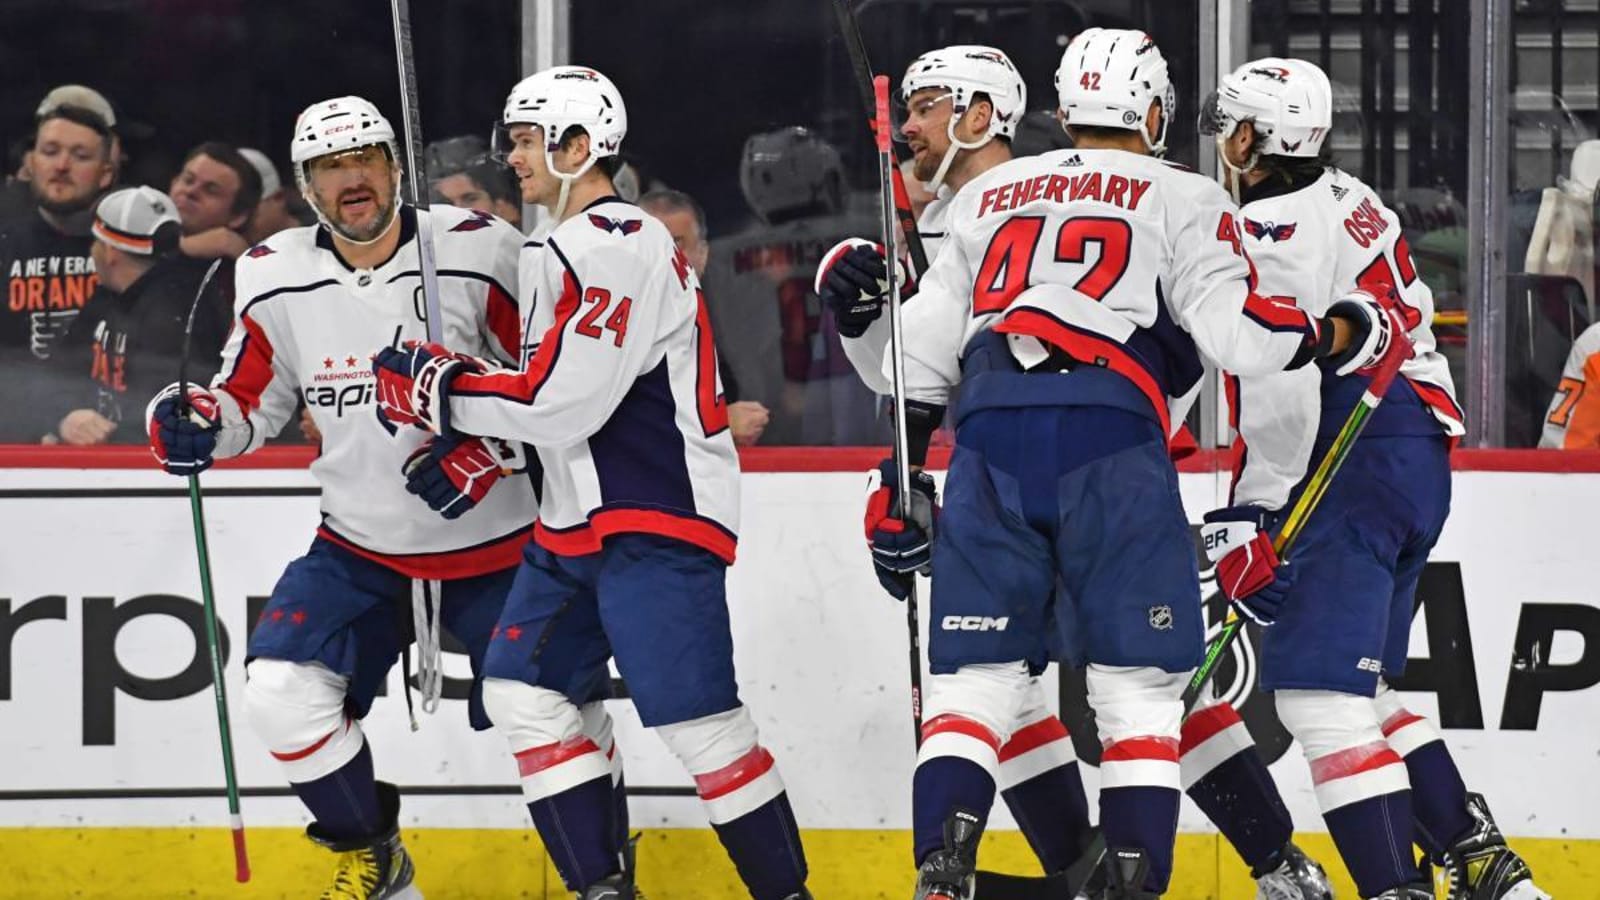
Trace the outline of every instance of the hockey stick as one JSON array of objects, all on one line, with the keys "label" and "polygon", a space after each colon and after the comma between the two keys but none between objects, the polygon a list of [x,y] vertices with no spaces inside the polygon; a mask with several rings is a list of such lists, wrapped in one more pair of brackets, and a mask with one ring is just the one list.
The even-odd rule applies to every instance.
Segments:
[{"label": "hockey stick", "polygon": [[408,177],[411,204],[417,211],[417,236],[423,313],[428,342],[439,343],[443,341],[443,322],[440,308],[437,268],[432,237],[432,223],[427,214],[429,202],[428,185],[423,169],[425,162],[421,127],[420,104],[416,81],[409,9],[409,0],[391,0],[391,5],[402,106],[402,122],[405,133],[403,166]]},{"label": "hockey stick", "polygon": [[[911,482],[906,409],[905,370],[900,286],[896,264],[888,264],[888,308],[890,327],[890,353],[892,361],[894,438],[893,455],[897,472],[897,489],[901,515],[909,515],[911,499]],[[890,261],[898,259],[892,174],[897,171],[893,161],[888,113],[889,91],[887,76],[877,76],[872,82],[875,96],[876,132],[880,182],[880,208],[885,256]],[[915,745],[920,747],[922,716],[922,690],[920,636],[916,576],[913,572],[909,579],[907,595],[905,599],[909,648],[911,698]]]},{"label": "hockey stick", "polygon": [[[869,125],[875,135],[889,128],[887,104],[878,100],[875,94],[875,82],[859,27],[849,0],[833,0],[850,59],[862,102],[870,118]],[[891,165],[894,220],[898,221],[904,234],[915,277],[920,278],[928,271],[928,259],[919,233],[902,172],[897,165]]]},{"label": "hockey stick", "polygon": [[[224,770],[226,791],[236,866],[236,881],[249,882],[250,871],[233,756],[231,731],[223,669],[224,663],[220,642],[199,476],[193,472],[187,476],[188,490],[199,570],[207,640]],[[205,272],[186,320],[178,376],[178,417],[181,422],[189,416],[187,368],[191,347],[192,334],[199,307],[221,262],[217,258]]]},{"label": "hockey stick", "polygon": [[[1375,410],[1381,403],[1403,364],[1412,355],[1412,343],[1407,335],[1397,332],[1395,341],[1379,364],[1359,402],[1348,416],[1274,538],[1274,548],[1280,559],[1286,560],[1310,516],[1315,511]],[[1106,849],[1104,834],[1097,831],[1090,846],[1068,872],[1030,879],[1009,877],[1004,891],[988,895],[994,900],[1058,900],[1075,896],[1100,868]],[[1231,607],[1218,635],[1208,645],[1206,654],[1181,696],[1185,717],[1192,711],[1202,692],[1213,677],[1222,658],[1242,630],[1244,622]],[[1209,606],[1219,598],[1221,592],[1212,592],[1203,605]],[[980,883],[976,900],[986,900]]]}]

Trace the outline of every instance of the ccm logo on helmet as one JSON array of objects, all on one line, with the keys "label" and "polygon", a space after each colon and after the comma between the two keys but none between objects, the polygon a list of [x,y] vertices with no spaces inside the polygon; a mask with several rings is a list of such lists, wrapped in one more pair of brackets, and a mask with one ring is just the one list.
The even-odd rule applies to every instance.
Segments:
[{"label": "ccm logo on helmet", "polygon": [[967,616],[957,616],[953,615],[944,617],[941,623],[941,629],[949,631],[1004,631],[1009,623],[1009,617]]},{"label": "ccm logo on helmet", "polygon": [[326,134],[335,134],[347,131],[352,131],[356,129],[357,125],[353,123],[346,123],[328,128]]}]

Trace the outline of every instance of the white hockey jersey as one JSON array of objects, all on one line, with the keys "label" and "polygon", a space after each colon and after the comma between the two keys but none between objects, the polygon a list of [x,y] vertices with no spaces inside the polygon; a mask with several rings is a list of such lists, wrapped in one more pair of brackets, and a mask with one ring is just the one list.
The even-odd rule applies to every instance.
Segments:
[{"label": "white hockey jersey", "polygon": [[534,540],[557,554],[574,555],[597,552],[604,537],[618,533],[653,533],[685,541],[733,562],[739,507],[739,471],[718,371],[710,320],[697,277],[664,226],[634,205],[613,197],[599,200],[554,228],[542,242],[530,241],[521,261],[520,291],[531,317],[520,371],[458,375],[450,390],[451,425],[462,431],[523,441],[536,447],[544,467],[544,491]]},{"label": "white hockey jersey", "polygon": [[[401,243],[393,258],[372,270],[353,270],[335,253],[329,233],[318,225],[291,229],[272,236],[239,259],[236,274],[236,318],[215,384],[224,423],[215,455],[223,458],[250,452],[281,431],[303,400],[322,436],[321,452],[310,468],[322,489],[320,535],[410,577],[448,579],[516,566],[537,510],[530,478],[504,477],[474,510],[448,522],[407,491],[402,464],[429,435],[417,429],[388,427],[377,416],[371,359],[379,347],[427,338],[422,316],[414,208],[403,207]],[[444,344],[463,352],[513,363],[520,343],[520,314],[512,293],[522,235],[512,226],[488,214],[445,206],[430,208],[439,282]]]},{"label": "white hockey jersey", "polygon": [[[1437,350],[1431,327],[1434,311],[1432,293],[1417,272],[1397,216],[1385,207],[1369,187],[1340,169],[1328,168],[1319,179],[1299,189],[1248,202],[1243,208],[1245,245],[1258,277],[1258,291],[1320,316],[1336,300],[1358,287],[1395,286],[1417,353],[1400,371],[1446,435],[1463,435],[1462,412],[1456,401],[1447,362]],[[1327,410],[1340,421],[1323,423],[1323,375],[1319,366],[1292,372],[1227,380],[1230,414],[1241,443],[1232,500],[1279,509],[1306,472],[1319,427],[1338,427],[1349,409]]]},{"label": "white hockey jersey", "polygon": [[[1266,373],[1310,360],[1320,334],[1316,321],[1292,305],[1271,301],[1251,290],[1249,267],[1240,244],[1236,211],[1221,188],[1206,178],[1154,158],[1116,150],[1073,149],[1014,160],[990,170],[967,185],[950,200],[946,236],[904,317],[908,398],[943,405],[960,377],[960,354],[969,340],[986,327],[1036,338],[1085,363],[1107,367],[1139,388],[1167,433],[1173,432],[1168,398],[1187,396],[1202,374],[1201,352],[1226,367]],[[1039,285],[1068,285],[1073,291],[1023,291]],[[886,376],[891,364],[885,353],[878,367]],[[886,328],[884,316],[872,327]]]},{"label": "white hockey jersey", "polygon": [[1588,327],[1576,340],[1567,358],[1560,383],[1551,402],[1539,444],[1540,448],[1573,449],[1600,449],[1600,323]]}]

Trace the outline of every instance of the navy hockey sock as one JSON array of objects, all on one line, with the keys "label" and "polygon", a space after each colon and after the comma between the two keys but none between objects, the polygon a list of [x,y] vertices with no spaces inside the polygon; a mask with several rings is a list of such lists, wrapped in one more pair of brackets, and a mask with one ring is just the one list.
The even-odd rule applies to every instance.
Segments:
[{"label": "navy hockey sock", "polygon": [[712,825],[754,900],[784,900],[802,892],[808,872],[798,828],[785,791],[755,809],[729,822]]},{"label": "navy hockey sock", "polygon": [[618,848],[625,846],[630,837],[630,821],[625,777],[619,774],[613,788],[613,803],[615,820],[617,825],[617,832]]},{"label": "navy hockey sock", "polygon": [[1170,788],[1150,786],[1103,788],[1100,793],[1100,822],[1108,848],[1143,848],[1146,852],[1149,866],[1145,889],[1160,892],[1164,890],[1171,875],[1180,796],[1179,791]]},{"label": "navy hockey sock", "polygon": [[984,768],[969,760],[954,756],[937,756],[920,763],[915,770],[913,782],[913,832],[915,861],[919,867],[929,854],[944,847],[944,825],[952,810],[962,808],[974,811],[985,817],[994,803],[995,781]]},{"label": "navy hockey sock", "polygon": [[1366,798],[1324,812],[1325,823],[1362,897],[1374,897],[1391,888],[1412,883],[1420,878],[1412,850],[1412,804],[1410,791],[1399,791]]},{"label": "navy hockey sock", "polygon": [[568,889],[581,892],[590,884],[619,871],[621,845],[618,840],[612,779],[608,773],[527,805],[535,825],[550,856]]},{"label": "navy hockey sock", "polygon": [[1415,818],[1417,842],[1435,859],[1440,858],[1445,850],[1475,824],[1467,808],[1467,791],[1460,773],[1441,739],[1422,745],[1403,757],[1412,787],[1412,807]]},{"label": "navy hockey sock", "polygon": [[387,826],[380,811],[370,747],[364,742],[358,753],[348,762],[332,773],[312,781],[292,784],[294,791],[313,816],[320,832],[334,840],[346,840],[376,836]]},{"label": "navy hockey sock", "polygon": [[1089,825],[1087,801],[1075,762],[1053,768],[1006,790],[1001,795],[1046,873],[1062,872],[1079,858]]},{"label": "navy hockey sock", "polygon": [[1291,839],[1293,831],[1292,819],[1272,778],[1257,752],[1252,747],[1236,753],[1207,772],[1188,788],[1187,794],[1215,825],[1253,872],[1260,874],[1271,869],[1279,853]]}]

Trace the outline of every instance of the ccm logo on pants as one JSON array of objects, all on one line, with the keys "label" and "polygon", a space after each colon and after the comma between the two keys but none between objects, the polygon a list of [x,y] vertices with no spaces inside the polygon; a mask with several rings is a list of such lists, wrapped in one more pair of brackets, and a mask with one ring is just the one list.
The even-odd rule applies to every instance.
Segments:
[{"label": "ccm logo on pants", "polygon": [[1009,617],[1002,617],[996,618],[984,616],[953,616],[945,616],[941,623],[942,630],[955,631],[1004,631],[1008,625]]}]

